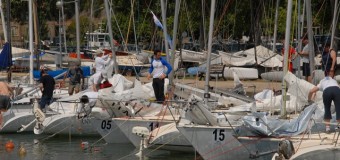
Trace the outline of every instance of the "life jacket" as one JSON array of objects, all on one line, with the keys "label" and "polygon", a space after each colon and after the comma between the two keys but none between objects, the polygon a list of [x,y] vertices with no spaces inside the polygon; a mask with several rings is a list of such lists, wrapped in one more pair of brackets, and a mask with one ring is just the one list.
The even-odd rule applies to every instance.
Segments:
[{"label": "life jacket", "polygon": [[108,81],[107,80],[105,81],[104,82],[100,84],[100,89],[102,89],[107,88],[112,86],[112,84]]}]

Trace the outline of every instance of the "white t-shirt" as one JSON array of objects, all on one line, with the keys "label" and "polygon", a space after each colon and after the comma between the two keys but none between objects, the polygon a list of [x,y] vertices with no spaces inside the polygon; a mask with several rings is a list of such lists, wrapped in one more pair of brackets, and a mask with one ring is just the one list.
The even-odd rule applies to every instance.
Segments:
[{"label": "white t-shirt", "polygon": [[164,66],[160,60],[158,60],[154,59],[152,63],[153,67],[154,67],[153,72],[153,78],[158,78],[163,74],[165,69],[165,64]]},{"label": "white t-shirt", "polygon": [[104,70],[106,65],[108,65],[111,59],[111,58],[108,57],[108,55],[107,55],[100,57],[96,57],[95,60],[95,65],[96,73],[100,73],[103,69]]},{"label": "white t-shirt", "polygon": [[101,72],[99,72],[94,74],[89,78],[88,83],[88,85],[89,89],[92,85],[96,85],[99,86],[99,85],[103,79],[101,75]]},{"label": "white t-shirt", "polygon": [[338,87],[338,85],[337,81],[332,78],[328,76],[326,77],[320,81],[318,85],[316,86],[318,87],[320,91],[324,91],[325,89],[329,87],[336,86]]},{"label": "white t-shirt", "polygon": [[[305,63],[309,63],[309,57],[303,56],[301,58],[301,62]],[[305,52],[309,53],[309,46],[310,45],[306,44],[303,49],[302,51],[305,53],[307,53]]]}]

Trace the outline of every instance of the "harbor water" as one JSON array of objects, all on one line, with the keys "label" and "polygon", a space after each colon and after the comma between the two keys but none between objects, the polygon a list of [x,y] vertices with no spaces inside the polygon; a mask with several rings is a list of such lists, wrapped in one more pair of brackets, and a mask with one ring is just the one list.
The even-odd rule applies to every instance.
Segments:
[{"label": "harbor water", "polygon": [[[138,151],[132,144],[108,144],[99,137],[72,137],[66,136],[36,135],[32,133],[22,133],[18,134],[0,134],[0,160],[120,160],[118,159],[131,160],[146,159],[155,160],[159,159],[166,160],[174,159],[179,160],[190,160],[195,159],[195,152],[190,153],[159,150],[146,150],[144,156],[141,157],[135,156]],[[14,143],[14,148],[9,147],[10,140]]]}]

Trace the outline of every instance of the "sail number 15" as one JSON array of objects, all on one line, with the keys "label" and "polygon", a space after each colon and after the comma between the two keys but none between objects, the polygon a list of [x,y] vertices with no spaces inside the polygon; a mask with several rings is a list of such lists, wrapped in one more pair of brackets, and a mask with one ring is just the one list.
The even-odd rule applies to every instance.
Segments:
[{"label": "sail number 15", "polygon": [[217,141],[223,141],[225,138],[225,129],[215,129],[213,132],[214,140]]}]

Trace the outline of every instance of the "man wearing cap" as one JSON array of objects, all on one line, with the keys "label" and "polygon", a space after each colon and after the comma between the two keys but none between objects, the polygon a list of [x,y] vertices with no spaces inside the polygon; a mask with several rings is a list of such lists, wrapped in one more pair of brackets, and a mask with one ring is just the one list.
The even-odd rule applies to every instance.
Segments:
[{"label": "man wearing cap", "polygon": [[69,95],[73,95],[73,92],[77,93],[79,92],[81,87],[84,83],[84,78],[82,69],[80,67],[80,62],[76,62],[76,63],[71,64],[71,66],[68,71],[64,76],[63,82],[65,82],[65,80],[68,76],[69,78],[69,82],[68,91]]},{"label": "man wearing cap", "polygon": [[305,80],[311,83],[312,81],[310,70],[309,53],[308,37],[306,36],[304,37],[303,38],[303,44],[305,45],[303,49],[299,54],[301,57],[303,76],[305,76]]},{"label": "man wearing cap", "polygon": [[109,64],[112,57],[112,54],[107,55],[103,55],[103,51],[100,49],[99,48],[96,52],[95,65],[95,73],[98,73],[104,70],[105,68],[105,66]]},{"label": "man wearing cap", "polygon": [[88,83],[88,88],[91,89],[96,92],[98,91],[100,87],[100,83],[101,83],[103,79],[107,79],[107,74],[106,70],[103,70],[103,71],[96,73],[89,78]]}]

